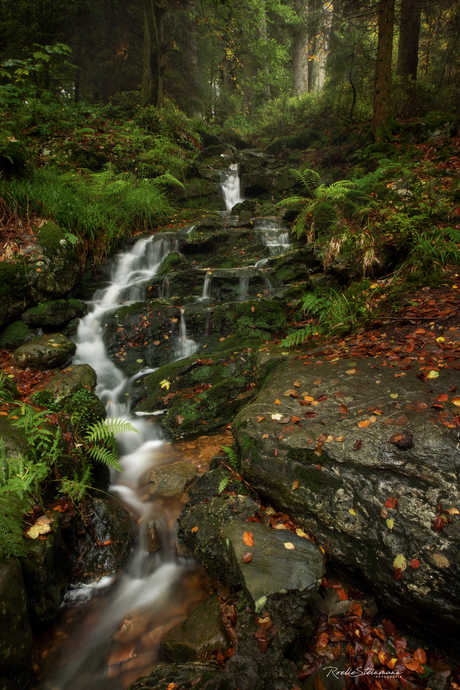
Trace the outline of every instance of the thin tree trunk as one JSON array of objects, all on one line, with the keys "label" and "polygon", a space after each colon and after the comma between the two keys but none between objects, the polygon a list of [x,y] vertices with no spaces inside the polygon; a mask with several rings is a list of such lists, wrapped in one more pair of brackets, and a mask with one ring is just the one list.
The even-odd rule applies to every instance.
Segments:
[{"label": "thin tree trunk", "polygon": [[308,11],[308,0],[295,0],[295,9],[298,15],[302,20],[302,24],[295,32],[293,44],[293,59],[292,63],[293,79],[293,83],[294,91],[298,94],[302,94],[308,92],[308,63],[309,59],[308,44],[308,29],[307,25]]},{"label": "thin tree trunk", "polygon": [[400,26],[399,47],[398,52],[397,75],[400,81],[397,96],[398,100],[397,107],[398,114],[407,115],[415,108],[416,92],[415,88],[417,75],[422,3],[421,0],[402,0],[401,5]]},{"label": "thin tree trunk", "polygon": [[143,62],[142,97],[143,103],[162,107],[163,101],[163,86],[162,67],[164,47],[163,27],[164,15],[167,8],[155,0],[144,0],[144,39]]},{"label": "thin tree trunk", "polygon": [[376,65],[374,89],[373,114],[373,122],[372,127],[374,135],[377,139],[382,137],[382,131],[392,114],[391,91],[391,77],[395,0],[379,0],[378,15],[379,19],[378,36],[378,41]]}]

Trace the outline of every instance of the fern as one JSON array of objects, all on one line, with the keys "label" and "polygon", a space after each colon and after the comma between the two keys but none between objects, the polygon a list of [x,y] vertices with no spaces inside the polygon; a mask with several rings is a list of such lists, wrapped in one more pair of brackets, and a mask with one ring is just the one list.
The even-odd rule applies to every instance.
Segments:
[{"label": "fern", "polygon": [[104,421],[99,421],[90,426],[84,439],[90,443],[102,442],[107,445],[101,447],[96,445],[89,449],[89,454],[93,459],[119,471],[122,471],[118,458],[116,446],[115,434],[130,432],[134,432],[138,433],[138,430],[130,423],[122,419],[112,419]]},{"label": "fern", "polygon": [[88,466],[85,470],[82,478],[79,480],[75,472],[73,480],[67,479],[63,479],[61,483],[61,492],[69,497],[75,504],[81,501],[87,489],[91,487],[91,468]]},{"label": "fern", "polygon": [[23,521],[24,505],[20,498],[13,493],[9,492],[8,494],[0,495],[0,561],[5,558],[12,556],[18,557],[26,555],[23,539]]},{"label": "fern", "polygon": [[223,449],[226,453],[229,460],[230,464],[235,471],[238,471],[239,468],[238,457],[237,453],[230,447],[222,447]]},{"label": "fern", "polygon": [[288,335],[287,337],[282,340],[281,345],[285,347],[295,347],[302,343],[307,339],[309,335],[316,334],[320,332],[319,328],[315,327],[315,331],[313,331],[311,324],[307,324],[304,328]]},{"label": "fern", "polygon": [[320,184],[320,178],[319,174],[315,171],[308,168],[304,168],[303,170],[291,169],[289,171],[293,176],[302,182],[308,192],[313,195],[314,191]]},{"label": "fern", "polygon": [[231,478],[231,475],[228,475],[224,477],[219,484],[218,490],[218,494],[221,494],[224,490],[228,484]]}]

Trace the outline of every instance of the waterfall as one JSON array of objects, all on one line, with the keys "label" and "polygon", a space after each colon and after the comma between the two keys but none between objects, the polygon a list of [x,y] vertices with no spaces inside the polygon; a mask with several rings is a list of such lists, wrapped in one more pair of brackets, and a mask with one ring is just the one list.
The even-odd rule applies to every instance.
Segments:
[{"label": "waterfall", "polygon": [[212,273],[209,271],[207,271],[204,282],[202,296],[201,295],[201,300],[210,299],[211,295],[211,293]]},{"label": "waterfall", "polygon": [[248,293],[249,283],[249,277],[247,276],[241,276],[239,279],[239,294],[238,299],[243,302],[246,298]]},{"label": "waterfall", "polygon": [[181,309],[181,315],[179,331],[179,337],[176,342],[176,354],[175,359],[178,360],[185,358],[197,351],[198,347],[197,343],[187,337],[185,313],[184,309]]},{"label": "waterfall", "polygon": [[[273,256],[285,253],[290,250],[289,233],[283,225],[282,221],[274,218],[260,218],[255,221],[254,228],[260,235],[263,242],[270,250],[270,254]],[[262,265],[259,261],[255,266],[258,267]]]},{"label": "waterfall", "polygon": [[[115,259],[111,285],[96,294],[89,314],[81,320],[75,340],[77,347],[74,363],[89,363],[96,370],[98,378],[97,394],[106,403],[109,416],[122,416],[131,421],[138,431],[120,435],[118,440],[122,473],[116,475],[110,491],[124,503],[139,523],[135,549],[126,571],[119,575],[113,588],[104,599],[95,601],[93,612],[67,650],[65,667],[51,679],[50,686],[56,690],[93,690],[106,686],[108,673],[112,689],[121,689],[124,685],[115,678],[122,665],[108,666],[107,653],[112,637],[126,617],[132,613],[148,620],[151,630],[156,630],[168,620],[168,607],[181,599],[180,583],[192,566],[188,563],[178,564],[175,554],[174,538],[166,524],[174,523],[174,514],[166,519],[159,517],[160,508],[155,502],[142,500],[138,492],[140,478],[151,468],[165,461],[165,447],[161,431],[146,420],[129,416],[129,390],[132,380],[152,370],[144,370],[130,380],[108,358],[102,338],[105,316],[116,307],[119,299],[135,300],[144,298],[143,289],[157,272],[163,259],[178,245],[174,240],[150,238],[139,240],[127,254],[120,255]],[[69,590],[66,600],[76,603],[87,600],[100,587],[110,584],[113,578],[107,577],[94,586],[83,585]],[[187,338],[184,310],[182,311],[176,356],[180,359],[195,351],[197,345]],[[153,519],[161,535],[163,548],[155,554],[148,553],[146,548],[145,526]],[[158,643],[149,642],[141,653],[146,665],[158,659]],[[136,678],[143,671],[140,666]]]},{"label": "waterfall", "polygon": [[159,298],[164,299],[166,299],[170,297],[171,287],[169,278],[166,276],[163,280],[160,287],[159,288]]},{"label": "waterfall", "polygon": [[238,164],[230,164],[229,172],[228,170],[225,174],[225,178],[221,185],[227,212],[231,211],[234,206],[244,200],[240,195],[240,180],[238,172]]}]

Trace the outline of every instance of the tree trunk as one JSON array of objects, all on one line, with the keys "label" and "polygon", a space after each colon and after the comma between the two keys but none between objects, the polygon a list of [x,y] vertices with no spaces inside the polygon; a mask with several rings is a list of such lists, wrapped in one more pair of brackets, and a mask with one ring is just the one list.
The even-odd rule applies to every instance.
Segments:
[{"label": "tree trunk", "polygon": [[397,95],[397,112],[401,115],[408,115],[415,107],[416,92],[415,87],[417,75],[419,42],[420,37],[422,0],[401,0],[400,31],[397,70],[397,75],[400,80]]},{"label": "tree trunk", "polygon": [[293,83],[294,91],[298,94],[302,94],[308,92],[308,63],[309,59],[308,46],[308,29],[307,25],[308,11],[308,0],[295,0],[295,9],[298,15],[302,20],[302,25],[296,31],[294,36],[292,69],[293,73]]},{"label": "tree trunk", "polygon": [[166,7],[155,0],[143,0],[144,20],[143,76],[141,96],[144,105],[153,105],[162,108],[163,98],[162,66],[164,50],[163,23]]},{"label": "tree trunk", "polygon": [[392,114],[391,93],[391,75],[395,0],[379,0],[378,13],[378,41],[376,65],[374,89],[373,112],[373,122],[372,127],[374,135],[378,140],[382,135],[382,130]]}]

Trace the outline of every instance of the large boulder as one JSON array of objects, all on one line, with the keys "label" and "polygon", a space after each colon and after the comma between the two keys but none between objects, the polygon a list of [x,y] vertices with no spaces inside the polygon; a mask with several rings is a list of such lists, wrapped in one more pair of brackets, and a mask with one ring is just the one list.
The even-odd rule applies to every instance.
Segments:
[{"label": "large boulder", "polygon": [[424,364],[423,374],[412,368],[412,360],[340,359],[335,352],[317,360],[291,359],[277,368],[271,379],[257,397],[235,417],[233,429],[242,454],[242,475],[258,492],[283,509],[292,512],[305,529],[331,548],[333,562],[362,573],[383,605],[417,629],[418,634],[429,629],[440,634],[449,629],[449,639],[460,643],[460,581],[458,575],[460,532],[460,492],[457,479],[460,468],[458,449],[458,418],[451,391],[460,386],[460,373],[448,363],[441,369]]},{"label": "large boulder", "polygon": [[67,367],[66,369],[58,373],[45,383],[43,390],[47,391],[52,394],[54,398],[58,401],[73,395],[81,389],[85,389],[94,394],[97,382],[97,376],[95,370],[88,364],[81,364]]},{"label": "large boulder", "polygon": [[82,317],[87,313],[88,309],[84,303],[75,299],[66,300],[61,299],[59,300],[52,300],[43,302],[36,306],[29,309],[21,315],[23,322],[29,326],[52,327],[64,324],[76,317]]},{"label": "large boulder", "polygon": [[4,690],[15,690],[26,686],[31,670],[32,634],[27,609],[27,601],[21,569],[16,559],[9,559],[0,563],[0,687]]},{"label": "large boulder", "polygon": [[64,336],[60,334],[55,334],[52,336],[45,336],[35,339],[16,349],[11,358],[11,363],[19,368],[50,369],[65,365],[72,358],[76,351],[76,345]]}]

